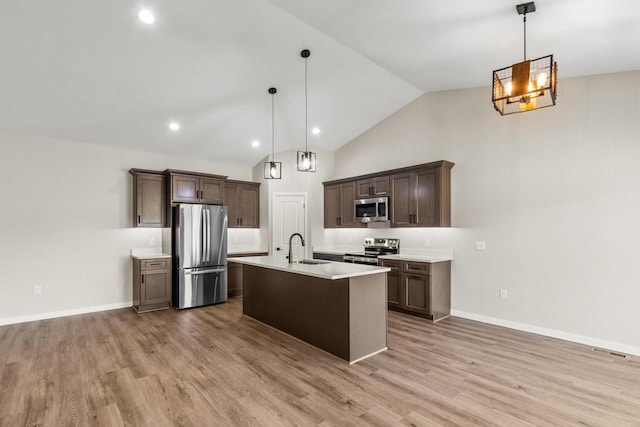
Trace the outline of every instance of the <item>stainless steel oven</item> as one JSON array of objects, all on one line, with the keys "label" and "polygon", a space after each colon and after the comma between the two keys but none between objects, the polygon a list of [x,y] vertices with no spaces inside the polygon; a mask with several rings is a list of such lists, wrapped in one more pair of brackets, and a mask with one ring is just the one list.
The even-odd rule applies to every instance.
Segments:
[{"label": "stainless steel oven", "polygon": [[378,198],[359,199],[354,201],[355,207],[355,222],[374,222],[389,221],[389,217],[388,213],[389,207],[389,201],[388,197],[382,197]]},{"label": "stainless steel oven", "polygon": [[371,265],[378,265],[378,256],[383,255],[393,255],[399,253],[399,239],[395,238],[371,238],[364,238],[364,251],[362,252],[346,253],[343,257],[343,261],[351,263]]}]

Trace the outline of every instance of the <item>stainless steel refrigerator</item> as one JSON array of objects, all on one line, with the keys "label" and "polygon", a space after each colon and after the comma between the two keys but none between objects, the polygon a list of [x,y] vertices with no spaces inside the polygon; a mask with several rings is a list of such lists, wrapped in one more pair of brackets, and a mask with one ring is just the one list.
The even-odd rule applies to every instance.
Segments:
[{"label": "stainless steel refrigerator", "polygon": [[227,301],[227,226],[228,222],[226,206],[190,204],[179,204],[173,208],[173,224],[172,228],[173,238],[173,306],[179,309],[189,308],[220,303]]}]

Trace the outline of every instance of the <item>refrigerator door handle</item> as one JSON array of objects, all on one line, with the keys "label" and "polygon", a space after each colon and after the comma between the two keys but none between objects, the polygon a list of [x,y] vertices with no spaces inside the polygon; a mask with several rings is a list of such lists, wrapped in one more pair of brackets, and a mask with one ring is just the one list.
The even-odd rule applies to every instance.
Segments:
[{"label": "refrigerator door handle", "polygon": [[212,273],[221,272],[225,271],[225,268],[214,268],[216,269],[211,269],[195,271],[195,272],[188,271],[184,271],[185,276],[186,275],[202,275]]},{"label": "refrigerator door handle", "polygon": [[211,212],[208,208],[207,211],[207,262],[211,262]]},{"label": "refrigerator door handle", "polygon": [[202,263],[206,262],[206,250],[205,229],[206,225],[205,224],[206,221],[205,216],[205,212],[203,208],[200,213],[200,233],[201,261]]}]

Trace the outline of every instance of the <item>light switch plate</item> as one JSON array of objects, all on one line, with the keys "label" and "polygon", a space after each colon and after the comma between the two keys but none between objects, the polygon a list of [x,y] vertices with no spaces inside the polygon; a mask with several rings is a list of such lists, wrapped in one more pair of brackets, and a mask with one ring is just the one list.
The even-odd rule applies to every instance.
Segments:
[{"label": "light switch plate", "polygon": [[155,240],[156,239],[152,238],[150,239],[149,240],[149,245],[151,246],[155,246]]},{"label": "light switch plate", "polygon": [[33,288],[33,293],[37,295],[41,294],[42,292],[42,286],[38,285],[35,285]]},{"label": "light switch plate", "polygon": [[486,242],[484,241],[476,241],[476,249],[479,250],[486,250]]},{"label": "light switch plate", "polygon": [[425,239],[424,243],[425,245],[425,247],[429,247],[431,246],[431,242],[430,239]]},{"label": "light switch plate", "polygon": [[500,289],[500,291],[499,295],[500,299],[507,299],[508,297],[507,289]]}]

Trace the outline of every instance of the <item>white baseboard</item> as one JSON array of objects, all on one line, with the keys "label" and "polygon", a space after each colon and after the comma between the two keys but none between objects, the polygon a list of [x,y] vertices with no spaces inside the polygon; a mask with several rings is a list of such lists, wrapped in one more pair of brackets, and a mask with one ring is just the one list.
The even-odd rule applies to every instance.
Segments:
[{"label": "white baseboard", "polygon": [[125,302],[95,306],[66,310],[51,312],[15,317],[0,318],[0,326],[21,323],[42,320],[76,315],[110,310],[124,308],[132,306],[132,301]]},{"label": "white baseboard", "polygon": [[508,328],[532,333],[582,344],[637,356],[640,356],[640,347],[599,339],[552,329],[545,328],[527,324],[515,322],[497,318],[456,310],[451,310],[451,315],[458,317]]}]

